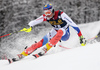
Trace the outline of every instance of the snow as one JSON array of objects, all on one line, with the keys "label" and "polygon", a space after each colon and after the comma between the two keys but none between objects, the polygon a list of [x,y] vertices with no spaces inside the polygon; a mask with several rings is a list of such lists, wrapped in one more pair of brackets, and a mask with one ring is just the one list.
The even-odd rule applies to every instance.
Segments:
[{"label": "snow", "polygon": [[[54,47],[49,50],[47,54],[43,56],[36,59],[32,56],[30,55],[19,61],[11,64],[9,64],[7,60],[0,60],[0,70],[100,70],[100,42],[96,42],[92,44],[86,44],[88,45],[81,47],[83,46],[80,46],[78,37],[74,30],[71,28],[70,27],[71,33],[70,39],[66,42],[63,42],[62,45],[69,48],[73,48],[71,49],[66,49],[56,46],[58,47]],[[83,24],[79,25],[80,28],[85,38],[88,39],[93,37],[97,35],[97,34],[100,30],[100,21],[96,21],[98,22],[87,23],[89,24]],[[41,50],[41,49],[42,48],[38,49]],[[38,37],[37,39],[39,39]]]}]

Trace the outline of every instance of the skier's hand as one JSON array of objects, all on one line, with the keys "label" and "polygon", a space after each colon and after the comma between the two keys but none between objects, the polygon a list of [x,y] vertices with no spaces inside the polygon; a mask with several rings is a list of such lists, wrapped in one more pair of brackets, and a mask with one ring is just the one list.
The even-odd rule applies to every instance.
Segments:
[{"label": "skier's hand", "polygon": [[32,27],[28,28],[24,28],[21,30],[19,31],[31,32],[32,28]]},{"label": "skier's hand", "polygon": [[84,37],[82,36],[79,37],[81,46],[85,46],[86,45],[86,41]]}]

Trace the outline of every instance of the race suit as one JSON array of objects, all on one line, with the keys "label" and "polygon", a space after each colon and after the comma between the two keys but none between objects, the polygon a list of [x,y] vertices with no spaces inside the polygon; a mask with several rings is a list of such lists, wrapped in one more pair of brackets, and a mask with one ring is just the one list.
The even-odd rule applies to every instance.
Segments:
[{"label": "race suit", "polygon": [[63,12],[58,10],[59,11],[55,11],[55,14],[53,18],[49,19],[46,19],[48,18],[44,15],[46,14],[44,14],[35,20],[31,21],[29,24],[29,26],[33,26],[45,21],[49,22],[53,27],[51,31],[43,37],[43,44],[41,45],[45,45],[48,41],[49,43],[49,40],[55,36],[57,32],[57,29],[58,31],[61,27],[62,28],[66,31],[63,32],[65,32],[61,39],[63,41],[69,40],[68,39],[70,35],[69,29],[69,25],[70,26],[74,28],[77,32],[79,37],[82,35],[80,30],[77,25],[73,22],[69,16]]},{"label": "race suit", "polygon": [[[80,30],[77,25],[73,22],[69,16],[63,12],[58,10],[59,11],[55,11],[54,14],[54,16],[50,19],[47,18],[45,14],[44,14],[35,20],[34,20],[28,23],[30,24],[27,25],[32,26],[34,26],[42,22],[46,21],[50,23],[53,27],[51,31],[44,36],[40,41],[32,45],[25,50],[23,50],[25,51],[21,53],[25,56],[26,56],[30,54],[35,50],[38,48],[39,48],[45,45],[47,46],[47,51],[53,46],[49,46],[53,44],[54,45],[58,42],[59,38],[61,40],[64,41],[68,40],[70,35],[69,26],[73,27],[77,32],[77,33],[79,37],[83,35],[82,34]],[[58,39],[57,35],[57,33],[59,37]],[[50,41],[52,44],[49,44]]]}]

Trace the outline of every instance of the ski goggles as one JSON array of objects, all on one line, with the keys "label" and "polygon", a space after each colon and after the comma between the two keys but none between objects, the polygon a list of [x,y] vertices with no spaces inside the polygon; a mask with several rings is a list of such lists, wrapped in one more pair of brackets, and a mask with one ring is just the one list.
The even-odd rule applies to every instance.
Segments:
[{"label": "ski goggles", "polygon": [[44,10],[44,14],[47,15],[51,15],[52,11],[51,13],[51,10]]}]

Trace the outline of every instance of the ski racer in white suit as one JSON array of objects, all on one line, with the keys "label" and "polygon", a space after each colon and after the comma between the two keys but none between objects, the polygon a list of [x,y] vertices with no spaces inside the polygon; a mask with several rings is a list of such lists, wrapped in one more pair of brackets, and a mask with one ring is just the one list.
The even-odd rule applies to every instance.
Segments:
[{"label": "ski racer in white suit", "polygon": [[[82,34],[79,28],[78,27],[67,14],[62,11],[59,10],[57,11],[54,10],[51,4],[46,4],[43,9],[44,10],[44,14],[35,20],[34,20],[28,23],[30,24],[27,24],[31,27],[27,29],[26,28],[22,29],[22,31],[29,32],[33,29],[31,28],[38,24],[45,21],[49,22],[53,27],[51,31],[44,36],[40,41],[34,44],[26,49],[19,55],[18,54],[19,58],[22,58],[22,56],[26,56],[30,54],[35,50],[38,48],[43,46],[46,45],[44,49],[39,53],[32,56],[38,57],[44,55],[44,53],[46,53],[52,46],[56,45],[59,40],[63,41],[67,41],[69,39],[70,35],[69,26],[73,27],[77,32],[78,35],[80,40],[80,44],[84,46],[86,43],[85,39]],[[14,58],[13,61],[16,61]]]}]

